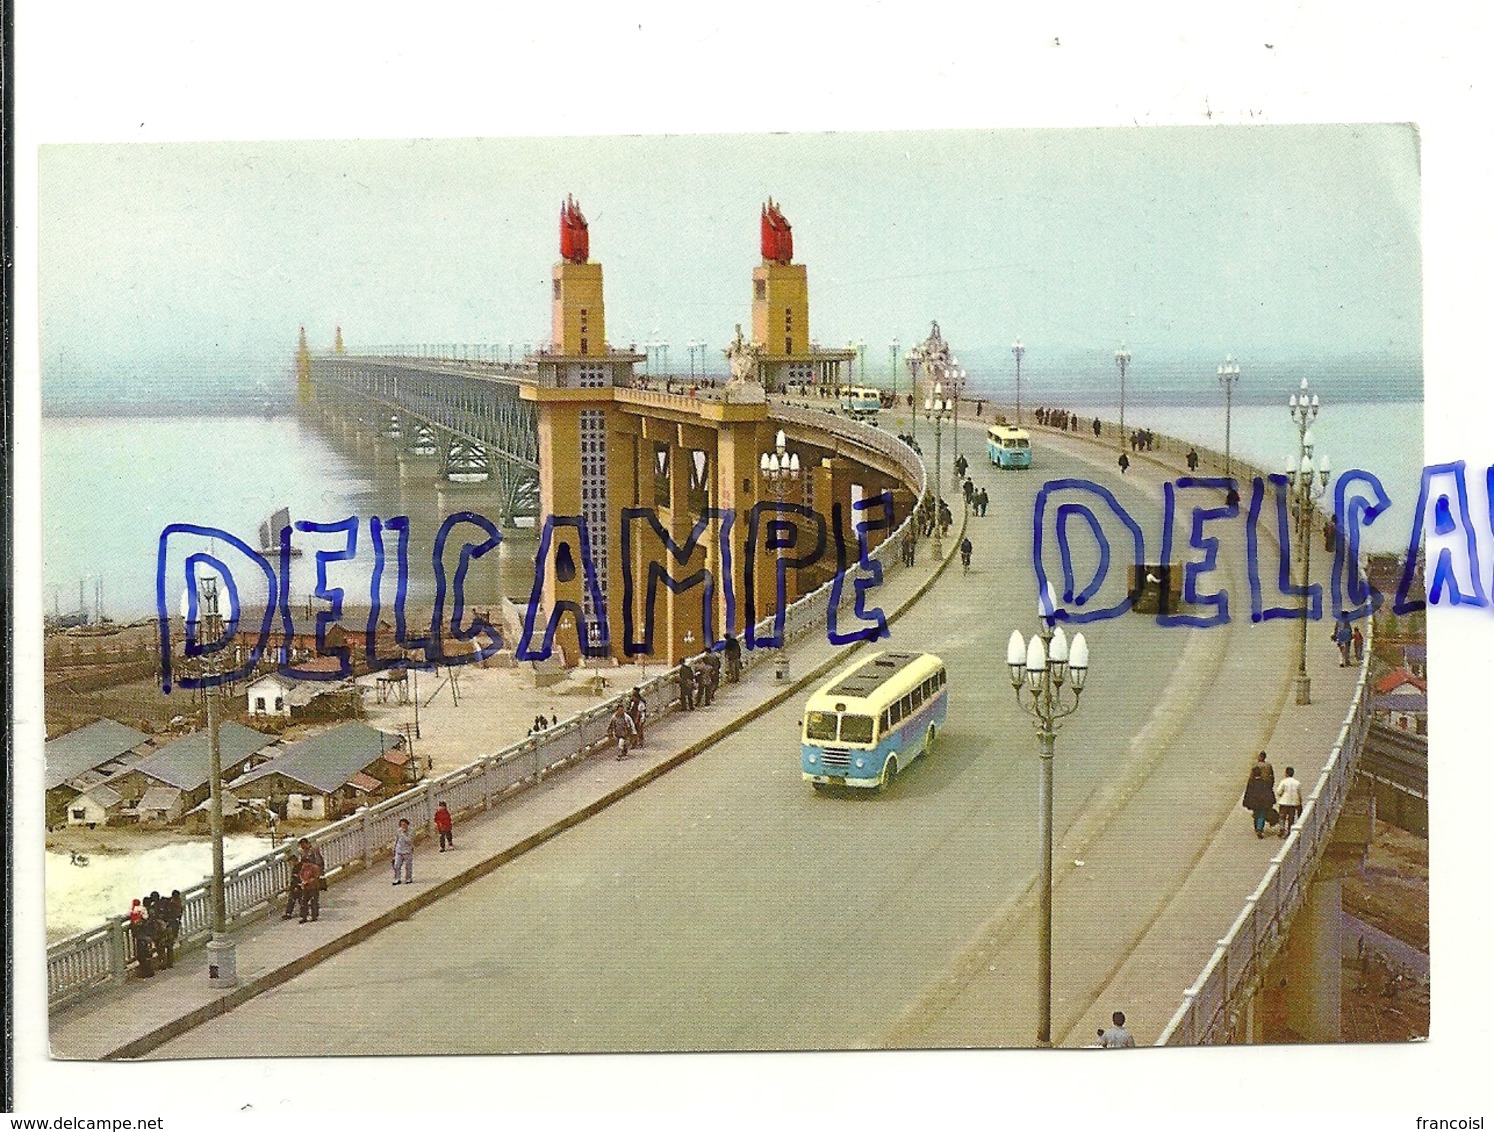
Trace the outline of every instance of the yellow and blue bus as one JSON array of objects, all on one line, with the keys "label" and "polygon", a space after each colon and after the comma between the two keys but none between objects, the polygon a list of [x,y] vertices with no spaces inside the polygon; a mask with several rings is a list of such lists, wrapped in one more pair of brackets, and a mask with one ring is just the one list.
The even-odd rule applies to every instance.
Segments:
[{"label": "yellow and blue bus", "polygon": [[1026,430],[1003,424],[996,424],[987,429],[987,446],[990,463],[1001,468],[1029,468],[1031,464],[1031,447],[1029,434]]},{"label": "yellow and blue bus", "polygon": [[863,387],[840,387],[839,392],[841,408],[854,419],[874,418],[882,408],[881,392],[875,388]]},{"label": "yellow and blue bus", "polygon": [[805,706],[801,732],[801,776],[819,790],[835,785],[880,789],[891,784],[901,769],[932,748],[937,732],[943,727],[947,710],[947,676],[942,659],[929,653],[878,652],[842,670],[810,696]]}]

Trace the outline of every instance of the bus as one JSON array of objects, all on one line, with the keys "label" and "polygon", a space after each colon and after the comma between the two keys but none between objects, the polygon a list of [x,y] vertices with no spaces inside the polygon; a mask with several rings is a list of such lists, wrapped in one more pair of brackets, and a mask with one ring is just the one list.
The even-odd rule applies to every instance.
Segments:
[{"label": "bus", "polygon": [[1029,433],[1025,430],[1004,424],[996,424],[987,429],[987,445],[990,464],[1002,468],[1029,468],[1031,464],[1031,447]]},{"label": "bus", "polygon": [[881,790],[892,784],[901,769],[931,750],[937,733],[944,725],[947,709],[947,675],[942,660],[933,654],[881,651],[850,665],[821,686],[806,702],[801,727],[801,776],[819,790],[838,785]]},{"label": "bus", "polygon": [[840,404],[843,411],[855,419],[875,418],[882,407],[882,400],[880,391],[874,388],[864,387],[840,387],[839,392]]}]

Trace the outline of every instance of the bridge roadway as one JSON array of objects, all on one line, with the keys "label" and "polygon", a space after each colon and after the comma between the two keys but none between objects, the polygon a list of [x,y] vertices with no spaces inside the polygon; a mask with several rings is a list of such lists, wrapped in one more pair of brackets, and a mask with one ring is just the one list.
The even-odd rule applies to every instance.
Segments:
[{"label": "bridge roadway", "polygon": [[[1034,629],[1030,553],[1032,499],[1043,479],[1074,474],[1107,481],[1155,540],[1164,469],[1143,458],[1117,483],[1107,449],[1039,431],[1038,465],[1030,475],[997,472],[977,461],[974,478],[992,493],[991,515],[969,520],[976,568],[947,571],[893,627],[893,645],[937,650],[950,668],[952,706],[940,747],[881,797],[815,795],[798,777],[795,728],[803,693],[793,694],[648,785],[469,884],[155,1050],[156,1057],[325,1054],[331,1025],[339,1053],[390,1053],[387,1019],[397,1017],[403,1050],[437,1052],[807,1049],[1032,1045],[1035,1034],[1036,739],[1011,695],[1003,651],[1011,628]],[[1134,614],[1092,628],[1092,671],[1081,709],[1060,732],[1056,770],[1055,1039],[1083,1046],[1112,1009],[1126,1009],[1139,1042],[1155,1040],[1267,865],[1276,843],[1256,841],[1238,801],[1250,756],[1269,741],[1278,770],[1291,761],[1309,784],[1323,765],[1352,688],[1351,670],[1328,669],[1326,631],[1313,627],[1314,706],[1282,710],[1295,657],[1292,625],[1250,625],[1241,526],[1217,525],[1234,623],[1207,632],[1167,629]],[[434,879],[457,869],[423,847],[416,866]],[[358,890],[388,883],[377,869],[348,883],[348,900]],[[671,744],[668,724],[650,736],[650,747]],[[283,933],[326,931],[325,925],[278,928]],[[735,688],[712,711],[731,713]],[[337,1021],[366,1016],[367,1028]]]}]

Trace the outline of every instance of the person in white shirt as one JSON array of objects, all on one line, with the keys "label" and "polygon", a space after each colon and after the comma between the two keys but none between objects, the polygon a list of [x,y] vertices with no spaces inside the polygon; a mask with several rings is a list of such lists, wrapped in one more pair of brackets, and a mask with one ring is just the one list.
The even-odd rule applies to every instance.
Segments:
[{"label": "person in white shirt", "polygon": [[1280,836],[1284,838],[1289,834],[1294,822],[1302,811],[1302,785],[1295,777],[1294,767],[1288,766],[1286,770],[1286,777],[1276,783],[1274,792],[1278,802],[1278,808],[1282,819]]},{"label": "person in white shirt", "polygon": [[1136,1048],[1136,1043],[1133,1036],[1124,1028],[1125,1016],[1123,1012],[1117,1011],[1112,1014],[1113,1025],[1110,1029],[1099,1032],[1098,1047],[1107,1049],[1122,1048]]}]

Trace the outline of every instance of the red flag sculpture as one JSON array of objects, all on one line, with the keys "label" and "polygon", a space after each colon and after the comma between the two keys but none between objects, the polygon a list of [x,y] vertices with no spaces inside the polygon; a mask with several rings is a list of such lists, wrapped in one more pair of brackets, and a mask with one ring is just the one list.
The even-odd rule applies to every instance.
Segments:
[{"label": "red flag sculpture", "polygon": [[561,207],[560,222],[560,254],[564,260],[578,264],[587,262],[589,255],[589,233],[587,223],[579,207],[570,195]]},{"label": "red flag sculpture", "polygon": [[792,228],[775,203],[770,197],[761,212],[761,253],[764,260],[786,265],[793,260]]}]

